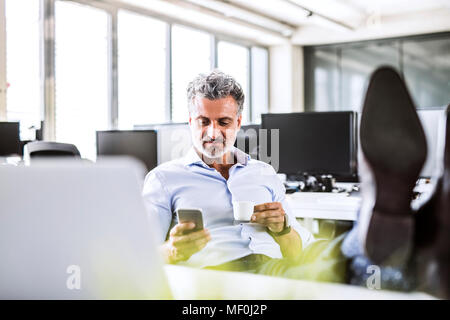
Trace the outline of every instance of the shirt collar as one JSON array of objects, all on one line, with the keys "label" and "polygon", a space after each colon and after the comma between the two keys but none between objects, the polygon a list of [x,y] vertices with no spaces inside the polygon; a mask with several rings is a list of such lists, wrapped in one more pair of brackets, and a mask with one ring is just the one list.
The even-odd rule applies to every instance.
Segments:
[{"label": "shirt collar", "polygon": [[[192,146],[189,151],[183,158],[183,164],[186,166],[194,165],[195,164],[199,164],[205,167],[209,167],[199,156],[193,146]],[[237,160],[237,164],[239,165],[246,166],[251,157],[247,154],[239,149],[233,146],[231,150],[231,151],[235,156]]]}]

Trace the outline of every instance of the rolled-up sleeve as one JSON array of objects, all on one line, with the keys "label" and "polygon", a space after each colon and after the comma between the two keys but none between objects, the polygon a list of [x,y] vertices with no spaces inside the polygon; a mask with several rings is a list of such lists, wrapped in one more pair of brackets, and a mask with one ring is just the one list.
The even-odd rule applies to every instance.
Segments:
[{"label": "rolled-up sleeve", "polygon": [[289,221],[291,226],[299,235],[302,241],[302,248],[306,248],[310,244],[315,241],[315,240],[311,232],[304,227],[300,225],[292,211],[286,199],[285,194],[285,188],[283,184],[276,175],[274,170],[274,190],[273,188],[274,196],[274,202],[280,202],[285,212],[289,217]]},{"label": "rolled-up sleeve", "polygon": [[302,241],[302,246],[303,250],[305,248],[313,242],[315,241],[315,239],[310,231],[308,230],[304,227],[299,224],[296,218],[293,214],[286,200],[284,199],[282,200],[277,200],[277,201],[282,203],[283,208],[288,215],[291,226],[299,235]]},{"label": "rolled-up sleeve", "polygon": [[150,222],[155,221],[155,216],[158,217],[158,221],[160,226],[160,234],[156,235],[162,244],[165,240],[171,224],[172,218],[171,202],[169,194],[158,172],[153,169],[146,177],[143,190],[143,197],[148,217]]}]

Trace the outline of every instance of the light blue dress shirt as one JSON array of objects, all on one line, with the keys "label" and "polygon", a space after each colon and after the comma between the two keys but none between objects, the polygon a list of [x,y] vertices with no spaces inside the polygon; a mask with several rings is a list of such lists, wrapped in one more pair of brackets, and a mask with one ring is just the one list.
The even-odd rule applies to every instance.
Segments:
[{"label": "light blue dress shirt", "polygon": [[303,249],[314,240],[312,234],[297,222],[285,200],[285,189],[272,166],[260,161],[252,159],[248,155],[236,148],[232,149],[238,162],[230,168],[228,181],[217,170],[204,163],[192,147],[185,157],[161,164],[147,175],[144,186],[143,194],[148,214],[157,214],[162,228],[160,236],[161,243],[165,241],[168,232],[173,218],[175,210],[185,208],[202,208],[204,227],[210,231],[211,239],[203,249],[193,255],[186,261],[179,264],[199,267],[214,266],[252,254],[263,254],[273,258],[283,258],[279,245],[266,231],[265,227],[256,223],[248,224],[234,224],[232,201],[252,201],[256,204],[271,202],[281,202],[284,209],[289,218],[291,226],[301,236]]}]

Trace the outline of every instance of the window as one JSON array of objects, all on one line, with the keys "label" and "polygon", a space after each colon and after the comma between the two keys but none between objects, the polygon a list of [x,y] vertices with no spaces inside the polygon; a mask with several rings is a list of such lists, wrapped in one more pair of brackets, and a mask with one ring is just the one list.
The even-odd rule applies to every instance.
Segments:
[{"label": "window", "polygon": [[161,123],[166,120],[166,72],[166,23],[127,11],[119,11],[118,16],[118,71],[119,125],[119,129],[132,129],[133,125],[140,124]]},{"label": "window", "polygon": [[360,111],[362,106],[365,92],[371,73],[380,66],[387,65],[394,67],[404,78],[415,103],[418,108],[436,107],[446,105],[450,100],[450,68],[448,63],[450,56],[450,33],[415,36],[394,39],[376,40],[345,44],[305,47],[305,106],[307,110],[323,111],[338,110],[349,110]]},{"label": "window", "polygon": [[[314,110],[319,111],[329,111],[338,110],[339,106],[339,80],[338,55],[335,48],[320,48],[311,55],[311,61],[309,64],[305,62],[305,74],[311,77],[309,81],[305,81],[305,99],[306,97],[305,105],[308,109],[309,105],[314,105]],[[305,52],[305,58],[309,55]]]},{"label": "window", "polygon": [[7,121],[20,121],[21,135],[21,140],[31,140],[35,138],[33,130],[28,129],[33,126],[36,128],[40,127],[41,115],[40,42],[39,11],[40,13],[39,1],[31,0],[7,0],[5,3],[6,19],[6,30],[7,34],[6,51],[7,70],[6,77],[8,85],[7,94]]},{"label": "window", "polygon": [[252,65],[251,70],[252,75],[251,78],[251,116],[253,123],[261,123],[261,113],[268,113],[269,109],[269,89],[268,84],[269,80],[268,59],[268,51],[269,50],[257,47],[252,47],[251,52],[251,61]]},{"label": "window", "polygon": [[398,42],[389,43],[389,42],[376,43],[356,47],[342,48],[340,56],[341,74],[341,88],[339,92],[340,99],[336,107],[342,110],[347,110],[360,111],[362,106],[366,87],[371,74],[377,67],[384,65],[389,65],[399,70],[399,65]]},{"label": "window", "polygon": [[210,55],[211,47],[211,37],[209,34],[180,26],[173,26],[171,38],[172,40],[172,121],[177,122],[188,122],[188,111],[186,90],[188,85],[199,73],[208,72],[211,68],[211,59]]},{"label": "window", "polygon": [[242,123],[244,124],[250,122],[250,112],[249,108],[250,104],[249,102],[250,98],[249,89],[249,49],[246,47],[223,41],[219,41],[217,50],[218,62],[218,68],[225,73],[229,74],[235,78],[241,85],[245,95],[244,110],[242,116]]},{"label": "window", "polygon": [[403,56],[403,65],[404,73],[408,87],[416,105],[422,107],[429,107],[442,106],[450,103],[450,36],[442,39],[423,39],[419,41],[405,41],[402,46]]},{"label": "window", "polygon": [[105,130],[108,125],[108,46],[107,38],[108,24],[108,16],[106,12],[95,8],[72,3],[57,1],[55,5],[55,75],[56,97],[56,140],[61,142],[72,143],[76,145],[80,151],[82,157],[95,160],[96,154],[96,130]]},{"label": "window", "polygon": [[[56,141],[75,144],[83,157],[96,160],[95,131],[115,128],[114,120],[117,115],[118,129],[130,129],[134,126],[167,122],[188,122],[187,85],[200,73],[205,73],[216,67],[234,76],[242,86],[246,97],[244,106],[243,123],[260,121],[260,114],[268,111],[268,52],[266,48],[245,46],[225,41],[216,41],[213,34],[187,27],[170,24],[124,6],[78,0],[67,1],[57,0],[3,0],[5,4],[6,30],[6,43],[2,43],[4,50],[1,54],[2,65],[7,67],[1,81],[7,83],[6,107],[2,99],[1,116],[8,121],[21,121],[21,139],[26,140],[35,139],[35,130],[45,117],[56,120],[47,124],[47,137]],[[55,35],[48,31],[49,39],[43,40],[45,28],[54,26]],[[45,69],[44,62],[54,60],[54,64]],[[117,48],[112,36],[117,29]],[[117,73],[113,64],[117,56]],[[117,19],[111,15],[117,12]],[[54,52],[48,50],[54,47]]]}]

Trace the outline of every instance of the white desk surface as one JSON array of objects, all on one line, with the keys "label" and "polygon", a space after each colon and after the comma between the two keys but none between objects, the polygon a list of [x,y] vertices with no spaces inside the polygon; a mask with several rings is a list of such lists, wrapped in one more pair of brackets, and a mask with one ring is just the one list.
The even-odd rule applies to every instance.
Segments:
[{"label": "white desk surface", "polygon": [[[297,192],[292,194],[287,194],[286,198],[294,214],[297,218],[312,219],[319,219],[340,220],[355,221],[357,218],[357,214],[361,205],[361,197],[358,193],[354,193],[349,194],[348,192],[337,193],[311,192]],[[434,183],[424,183],[415,186],[414,191],[429,194],[434,188]],[[354,186],[359,186],[359,184],[351,183],[337,183],[336,185],[340,188],[347,191],[351,191]],[[419,203],[422,201],[416,201]]]},{"label": "white desk surface", "polygon": [[357,214],[361,204],[361,197],[357,196],[350,196],[346,193],[326,193],[304,192],[298,192],[291,194],[287,194],[286,197],[288,203],[294,214],[298,218],[326,219],[337,220],[344,220],[355,221],[357,218]]},{"label": "white desk surface", "polygon": [[322,210],[308,210],[294,209],[293,211],[294,215],[298,218],[309,219],[315,219],[332,220],[355,221],[357,220],[357,212],[343,211],[336,212],[338,211]]},{"label": "white desk surface", "polygon": [[191,268],[183,266],[165,265],[165,270],[174,298],[178,300],[247,300],[251,299],[260,300],[297,300],[301,299],[310,300],[314,299],[329,300],[376,300],[383,299],[394,300],[425,299],[434,299],[434,297],[421,292],[411,293],[405,293],[381,290],[372,290],[357,286],[300,280],[294,280],[283,278],[239,272],[220,271]]}]

